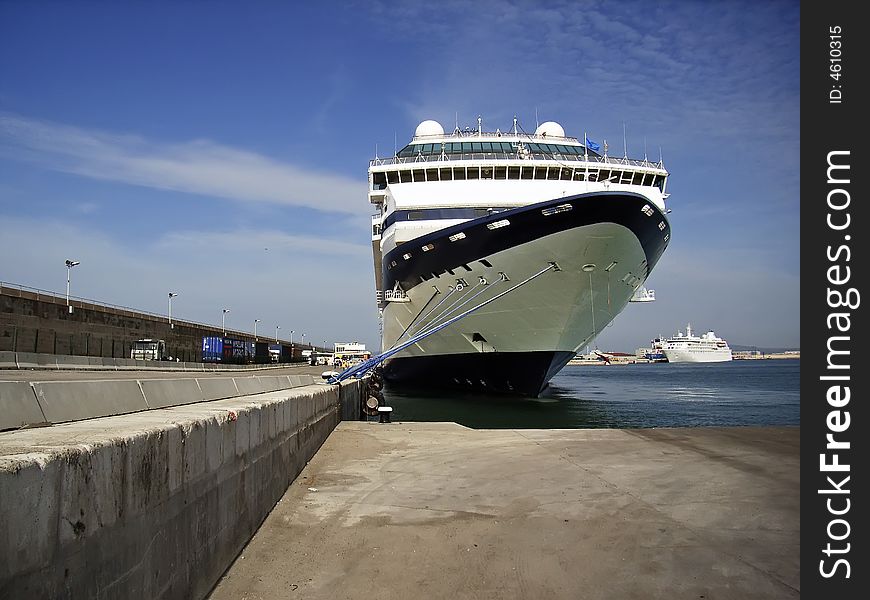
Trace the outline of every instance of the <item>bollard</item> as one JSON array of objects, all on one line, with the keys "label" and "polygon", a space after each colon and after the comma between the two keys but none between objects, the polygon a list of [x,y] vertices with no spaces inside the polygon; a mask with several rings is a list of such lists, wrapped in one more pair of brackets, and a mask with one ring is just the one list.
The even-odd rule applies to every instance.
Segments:
[{"label": "bollard", "polygon": [[381,423],[390,423],[390,414],[393,409],[388,406],[382,406],[378,407],[379,421]]}]

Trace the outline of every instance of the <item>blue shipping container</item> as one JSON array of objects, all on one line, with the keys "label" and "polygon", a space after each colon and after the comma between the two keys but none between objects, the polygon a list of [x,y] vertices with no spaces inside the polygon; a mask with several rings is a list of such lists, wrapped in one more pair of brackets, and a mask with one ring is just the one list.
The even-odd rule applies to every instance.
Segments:
[{"label": "blue shipping container", "polygon": [[223,337],[203,337],[202,350],[202,358],[203,362],[222,362],[224,345]]}]

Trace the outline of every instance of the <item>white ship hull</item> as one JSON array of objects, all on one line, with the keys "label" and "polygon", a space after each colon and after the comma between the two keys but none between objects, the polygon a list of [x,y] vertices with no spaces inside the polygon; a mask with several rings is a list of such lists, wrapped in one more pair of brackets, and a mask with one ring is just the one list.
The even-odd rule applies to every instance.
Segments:
[{"label": "white ship hull", "polygon": [[730,349],[716,349],[712,350],[698,349],[665,349],[664,353],[669,363],[686,363],[688,362],[695,363],[727,362],[732,360],[732,353]]},{"label": "white ship hull", "polygon": [[[542,216],[541,206],[565,205],[565,198],[463,223],[414,241],[419,246],[433,239],[443,240],[458,231],[467,232],[466,246],[489,235],[505,238],[501,251],[475,253],[473,249],[460,258],[445,256],[442,263],[434,254],[439,247],[452,252],[453,243],[436,240],[426,279],[400,275],[406,295],[404,302],[389,302],[383,310],[383,344],[387,348],[496,295],[555,263],[556,267],[453,324],[411,346],[384,366],[387,379],[452,384],[458,386],[537,395],[580,348],[587,345],[622,311],[665,247],[659,221],[640,211],[648,202],[638,195],[585,194],[575,199],[577,224],[554,226],[561,231],[530,233],[534,228],[552,227],[568,215]],[[581,207],[592,213],[603,203],[614,213],[606,217],[582,217]],[[512,224],[497,230],[486,230],[484,224],[506,219]],[[520,231],[527,239],[512,240]],[[384,278],[389,281],[392,274],[385,272]],[[503,282],[501,272],[509,278]]]}]

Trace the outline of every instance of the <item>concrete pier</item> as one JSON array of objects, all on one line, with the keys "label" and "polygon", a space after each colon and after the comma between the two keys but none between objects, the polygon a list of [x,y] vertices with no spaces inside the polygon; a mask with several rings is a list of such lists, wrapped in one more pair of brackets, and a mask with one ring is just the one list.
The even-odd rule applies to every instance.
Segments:
[{"label": "concrete pier", "polygon": [[[0,598],[104,598],[195,599],[204,597],[340,420],[358,417],[363,381],[355,380],[338,385],[311,384],[276,390],[272,385],[292,386],[290,376],[283,382],[267,379],[248,396],[237,378],[204,380],[233,383],[234,397],[204,402],[194,379],[181,378],[142,383],[137,389],[157,400],[184,405],[0,433]],[[124,381],[85,381],[91,393],[110,399]]]},{"label": "concrete pier", "polygon": [[335,599],[481,598],[694,599],[757,599],[796,598],[800,596],[799,575],[799,427],[772,427],[608,430],[470,430],[454,424],[342,422],[292,485],[210,595],[211,600],[292,598]]}]

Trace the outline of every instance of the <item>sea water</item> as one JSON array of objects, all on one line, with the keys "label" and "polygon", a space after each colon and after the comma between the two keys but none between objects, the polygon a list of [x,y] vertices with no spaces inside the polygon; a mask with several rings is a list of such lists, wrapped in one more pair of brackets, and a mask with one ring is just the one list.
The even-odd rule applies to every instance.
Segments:
[{"label": "sea water", "polygon": [[393,409],[392,421],[453,421],[472,428],[620,428],[765,425],[800,425],[799,388],[799,360],[781,359],[757,360],[738,360],[722,363],[666,363],[615,365],[568,365],[551,380],[549,388],[539,398],[487,395],[473,392],[400,389],[387,387],[384,398]]}]

